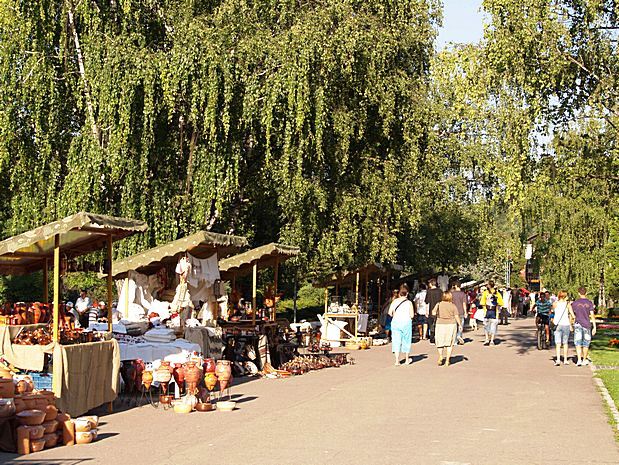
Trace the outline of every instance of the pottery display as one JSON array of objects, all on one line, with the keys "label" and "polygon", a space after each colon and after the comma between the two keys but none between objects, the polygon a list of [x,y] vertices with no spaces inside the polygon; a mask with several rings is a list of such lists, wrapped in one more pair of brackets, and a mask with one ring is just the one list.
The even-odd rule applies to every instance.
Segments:
[{"label": "pottery display", "polygon": [[92,428],[91,422],[87,419],[83,418],[78,418],[74,420],[73,421],[73,422],[75,426],[75,431],[78,433],[90,432]]},{"label": "pottery display", "polygon": [[0,398],[0,418],[4,418],[12,416],[16,413],[16,409],[15,404],[12,398],[4,399]]},{"label": "pottery display", "polygon": [[200,402],[195,405],[195,410],[201,412],[206,412],[211,411],[215,408],[214,407],[211,403],[204,403]]},{"label": "pottery display", "polygon": [[88,444],[92,442],[95,436],[93,432],[92,431],[89,431],[85,432],[76,432],[75,434],[75,438],[76,444]]},{"label": "pottery display", "polygon": [[168,383],[172,378],[172,373],[173,369],[171,367],[169,362],[162,361],[160,367],[153,373],[154,377],[154,380],[160,383]]},{"label": "pottery display", "polygon": [[47,434],[56,433],[58,429],[59,423],[58,421],[54,419],[54,420],[50,421],[46,421],[46,422],[42,424],[45,434]]},{"label": "pottery display", "polygon": [[209,391],[213,391],[217,383],[218,379],[216,374],[212,372],[207,372],[204,377],[205,385],[208,390]]},{"label": "pottery display", "polygon": [[53,392],[54,391],[41,390],[43,391],[38,391],[38,395],[44,396],[46,400],[49,405],[55,405],[55,396]]},{"label": "pottery display", "polygon": [[175,402],[174,405],[174,412],[177,413],[190,413],[192,410],[192,406],[183,402]]},{"label": "pottery display", "polygon": [[99,417],[95,415],[90,415],[86,416],[78,417],[77,420],[84,420],[88,421],[91,427],[91,430],[96,429],[98,426],[99,421]]},{"label": "pottery display", "polygon": [[30,447],[32,452],[38,452],[44,449],[46,443],[45,439],[38,439],[30,442]]},{"label": "pottery display", "polygon": [[44,436],[45,432],[45,428],[41,425],[37,425],[33,426],[24,426],[25,429],[29,432],[29,436],[31,440],[37,439],[41,439]]},{"label": "pottery display", "polygon": [[163,394],[159,396],[159,401],[164,407],[165,408],[169,407],[174,399],[174,395]]},{"label": "pottery display", "polygon": [[143,371],[141,378],[142,383],[144,387],[148,390],[152,384],[153,380],[153,372],[151,371]]},{"label": "pottery display", "polygon": [[51,448],[56,446],[58,442],[58,436],[55,432],[50,434],[46,434],[42,437],[45,441],[45,448]]},{"label": "pottery display", "polygon": [[22,380],[19,380],[15,386],[15,393],[22,395],[28,392],[28,387],[26,381]]},{"label": "pottery display", "polygon": [[185,378],[184,368],[182,364],[178,363],[176,363],[173,370],[173,374],[176,384],[180,387],[178,388],[182,388],[184,384]]},{"label": "pottery display", "polygon": [[0,398],[10,398],[14,397],[15,393],[16,387],[11,377],[4,379],[0,379]]},{"label": "pottery display", "polygon": [[21,397],[25,405],[27,410],[37,409],[36,408],[36,399],[32,398],[32,396],[26,394]]},{"label": "pottery display", "polygon": [[217,402],[217,410],[222,411],[233,411],[236,407],[236,402],[234,401],[221,401]]},{"label": "pottery display", "polygon": [[22,396],[18,395],[13,399],[15,405],[16,413],[18,413],[27,409],[25,404],[22,398]]},{"label": "pottery display", "polygon": [[34,400],[34,409],[45,411],[48,406],[48,402],[45,396],[40,395],[36,394],[38,395],[31,395],[30,398]]},{"label": "pottery display", "polygon": [[224,391],[229,385],[232,377],[231,370],[231,362],[227,360],[218,360],[216,367],[216,373],[219,383],[220,387],[220,391]]},{"label": "pottery display", "polygon": [[44,411],[36,410],[25,410],[21,412],[16,414],[16,417],[20,425],[32,426],[33,425],[41,425],[43,422],[46,415]]},{"label": "pottery display", "polygon": [[205,358],[204,361],[203,367],[204,369],[204,373],[215,373],[216,369],[216,364],[213,358]]},{"label": "pottery display", "polygon": [[191,394],[195,394],[197,391],[197,386],[200,380],[202,374],[202,370],[198,367],[194,361],[189,361],[185,363],[184,371],[185,375],[185,379],[186,391]]}]

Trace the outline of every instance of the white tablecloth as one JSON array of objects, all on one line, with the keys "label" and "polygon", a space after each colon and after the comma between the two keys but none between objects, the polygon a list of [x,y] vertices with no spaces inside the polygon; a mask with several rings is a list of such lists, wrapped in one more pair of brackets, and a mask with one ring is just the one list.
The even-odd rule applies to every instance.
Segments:
[{"label": "white tablecloth", "polygon": [[163,359],[170,355],[183,353],[183,350],[190,352],[202,352],[200,345],[191,343],[183,339],[178,339],[172,342],[166,343],[148,342],[136,344],[131,344],[119,343],[120,349],[121,361],[141,359],[145,362],[152,362],[156,360]]}]

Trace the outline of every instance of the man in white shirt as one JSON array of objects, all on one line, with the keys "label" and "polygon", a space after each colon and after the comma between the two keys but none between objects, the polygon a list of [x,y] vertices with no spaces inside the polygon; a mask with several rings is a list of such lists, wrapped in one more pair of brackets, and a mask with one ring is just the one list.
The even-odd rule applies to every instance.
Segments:
[{"label": "man in white shirt", "polygon": [[423,283],[421,283],[419,292],[415,295],[414,302],[417,315],[417,325],[420,339],[422,340],[426,339],[427,332],[428,326],[427,318],[428,314],[428,307],[429,305],[425,302],[426,298],[426,285]]},{"label": "man in white shirt", "polygon": [[80,295],[77,299],[75,303],[75,309],[78,313],[81,326],[85,328],[88,327],[88,311],[92,304],[91,300],[88,296],[86,290],[81,290]]}]

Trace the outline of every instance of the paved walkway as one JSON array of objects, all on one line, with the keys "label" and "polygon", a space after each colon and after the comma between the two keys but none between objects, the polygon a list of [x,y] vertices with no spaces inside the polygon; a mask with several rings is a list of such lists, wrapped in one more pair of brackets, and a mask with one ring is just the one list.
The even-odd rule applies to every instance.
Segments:
[{"label": "paved walkway", "polygon": [[[102,417],[101,440],[88,446],[62,447],[17,459],[35,463],[77,465],[124,463],[134,465],[209,463],[218,464],[374,464],[378,465],[537,464],[619,464],[619,451],[589,368],[573,366],[552,367],[550,352],[535,350],[533,323],[531,319],[499,327],[501,343],[494,347],[482,347],[483,333],[466,333],[470,342],[454,351],[455,364],[448,368],[436,366],[435,348],[425,341],[414,344],[415,363],[409,366],[392,367],[391,354],[386,346],[356,353],[357,365],[311,373],[287,380],[255,380],[232,388],[241,402],[236,412],[195,413],[183,416],[146,407]],[[0,462],[14,458],[0,453]]]}]

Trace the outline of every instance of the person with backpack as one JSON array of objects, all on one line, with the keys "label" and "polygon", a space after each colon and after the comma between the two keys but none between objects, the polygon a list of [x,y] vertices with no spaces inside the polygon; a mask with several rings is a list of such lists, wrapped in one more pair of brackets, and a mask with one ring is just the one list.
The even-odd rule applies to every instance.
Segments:
[{"label": "person with backpack", "polygon": [[484,324],[484,329],[485,339],[484,346],[494,345],[494,341],[497,330],[499,315],[499,308],[504,305],[503,299],[501,293],[496,289],[493,281],[489,281],[487,289],[482,294],[480,301],[481,308],[485,309]]},{"label": "person with backpack", "polygon": [[409,285],[401,284],[399,292],[399,297],[392,301],[388,313],[392,318],[391,324],[392,340],[392,350],[394,354],[396,367],[400,365],[400,353],[405,353],[405,364],[411,364],[410,354],[412,341],[412,320],[415,315],[413,303],[408,298]]}]

